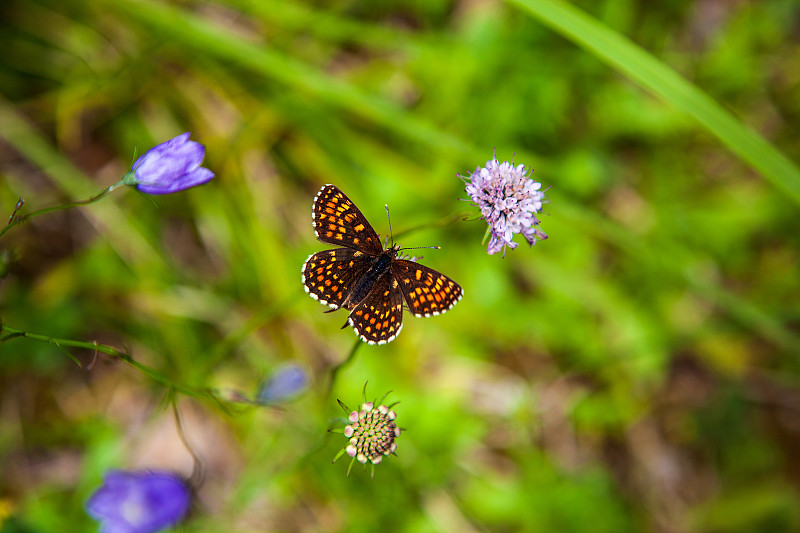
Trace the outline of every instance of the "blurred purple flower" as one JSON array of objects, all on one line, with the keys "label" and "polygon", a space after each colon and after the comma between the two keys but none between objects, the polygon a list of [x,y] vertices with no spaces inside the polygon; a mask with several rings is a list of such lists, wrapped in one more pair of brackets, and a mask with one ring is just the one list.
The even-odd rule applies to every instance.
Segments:
[{"label": "blurred purple flower", "polygon": [[538,228],[539,221],[535,214],[541,211],[544,200],[544,191],[541,190],[542,184],[531,179],[528,172],[522,164],[515,166],[508,161],[501,163],[494,158],[487,162],[485,167],[479,167],[467,178],[460,176],[466,183],[466,191],[470,198],[480,209],[482,217],[489,226],[491,237],[487,251],[490,255],[505,250],[505,247],[515,248],[519,245],[512,241],[513,234],[521,233],[531,246],[538,239],[545,240],[548,236]]},{"label": "blurred purple flower", "polygon": [[170,472],[141,471],[137,472],[114,471],[107,472],[104,483],[91,497],[86,506],[88,514],[101,523],[101,533],[154,533],[180,522],[189,509],[191,501],[190,489],[178,475]]},{"label": "blurred purple flower", "polygon": [[210,170],[200,166],[205,154],[205,146],[189,139],[191,133],[187,132],[152,148],[136,160],[131,169],[124,179],[125,185],[135,185],[139,191],[149,194],[165,194],[177,192],[208,182],[214,177],[214,173]]},{"label": "blurred purple flower", "polygon": [[304,390],[308,382],[308,378],[304,369],[297,365],[289,365],[276,371],[264,385],[260,389],[257,399],[259,403],[274,403],[288,399],[298,394]]}]

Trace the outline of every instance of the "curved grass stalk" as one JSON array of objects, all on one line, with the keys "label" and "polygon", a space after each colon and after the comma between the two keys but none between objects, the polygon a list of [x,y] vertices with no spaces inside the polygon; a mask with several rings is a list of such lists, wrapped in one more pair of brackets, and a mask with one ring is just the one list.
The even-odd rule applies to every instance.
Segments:
[{"label": "curved grass stalk", "polygon": [[[126,363],[151,379],[175,392],[196,398],[211,399],[218,403],[224,404],[228,402],[222,398],[213,390],[208,388],[192,387],[178,383],[156,370],[135,360],[127,351],[122,351],[110,346],[91,341],[81,341],[57,338],[45,335],[28,332],[0,323],[0,342],[4,342],[19,338],[24,338],[54,345],[62,349],[66,347],[81,348],[97,352],[103,353]],[[80,367],[85,368],[78,359],[68,353],[68,357]]]},{"label": "curved grass stalk", "polygon": [[[117,188],[123,185],[121,181],[95,194],[85,200],[67,203],[40,209],[21,215],[16,215],[17,209],[15,209],[14,213],[9,220],[7,225],[0,230],[0,238],[12,228],[25,222],[29,219],[43,214],[92,204]],[[19,208],[24,201],[20,200],[17,205]]]}]

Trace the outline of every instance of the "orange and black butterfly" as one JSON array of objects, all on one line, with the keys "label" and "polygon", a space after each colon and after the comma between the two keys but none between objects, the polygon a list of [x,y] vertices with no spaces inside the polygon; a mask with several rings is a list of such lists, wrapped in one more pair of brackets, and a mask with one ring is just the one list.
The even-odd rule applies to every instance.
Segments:
[{"label": "orange and black butterfly", "polygon": [[350,311],[347,322],[361,339],[370,344],[385,344],[396,338],[402,328],[403,302],[416,317],[427,317],[440,314],[452,308],[463,296],[463,289],[450,278],[434,270],[410,260],[397,258],[400,246],[396,244],[384,249],[377,234],[361,212],[349,198],[334,185],[324,185],[314,199],[312,217],[316,235],[320,241],[341,247],[314,253],[306,260],[302,268],[302,279],[305,290],[314,298],[334,309],[344,308]]}]

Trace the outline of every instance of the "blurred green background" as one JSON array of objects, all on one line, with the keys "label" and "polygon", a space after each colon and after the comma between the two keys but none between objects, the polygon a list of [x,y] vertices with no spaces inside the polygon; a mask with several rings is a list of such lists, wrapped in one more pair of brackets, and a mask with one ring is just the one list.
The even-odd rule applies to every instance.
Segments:
[{"label": "blurred green background", "polygon": [[[282,363],[298,362],[313,376],[309,392],[279,408],[259,408],[179,394],[127,364],[100,354],[17,338],[0,345],[0,531],[96,531],[83,505],[109,468],[170,468],[189,476],[193,462],[176,429],[169,399],[178,405],[188,442],[201,458],[206,476],[185,531],[405,531],[771,532],[800,530],[800,242],[796,162],[800,160],[800,6],[795,0],[599,1],[362,1],[296,2],[272,1],[4,0],[0,5],[0,215],[5,221],[22,195],[25,212],[86,197],[121,179],[134,154],[186,131],[208,148],[205,165],[218,175],[206,186],[159,198],[121,189],[94,205],[37,217],[0,237],[0,316],[5,325],[46,336],[106,344],[125,350],[168,382],[229,397],[254,394],[260,382]],[[450,313],[429,320],[407,316],[401,336],[387,346],[361,346],[330,387],[334,369],[349,356],[356,340],[342,312],[328,314],[302,291],[299,268],[308,254],[327,247],[315,241],[310,214],[314,193],[325,183],[334,183],[354,200],[382,236],[388,232],[383,204],[389,205],[402,246],[442,246],[424,253],[424,263],[460,281],[466,296]],[[550,188],[541,226],[550,240],[495,256],[486,255],[481,220],[440,223],[457,212],[475,215],[459,180],[494,154],[534,167],[534,178]],[[391,390],[401,428],[398,454],[377,467],[374,479],[358,465],[346,478],[346,459],[329,464],[346,439],[326,431],[342,413],[335,398],[357,407],[365,381],[370,399]],[[662,73],[674,71],[699,89],[691,93]]]}]

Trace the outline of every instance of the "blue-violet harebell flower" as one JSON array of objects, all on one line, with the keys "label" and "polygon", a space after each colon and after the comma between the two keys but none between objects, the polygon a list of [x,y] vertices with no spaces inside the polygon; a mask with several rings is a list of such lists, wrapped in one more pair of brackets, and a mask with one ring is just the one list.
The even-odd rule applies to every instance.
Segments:
[{"label": "blue-violet harebell flower", "polygon": [[165,194],[177,192],[208,182],[214,177],[214,173],[210,170],[200,166],[204,158],[205,148],[202,144],[189,140],[191,133],[187,132],[152,148],[136,160],[131,169],[124,179],[126,185],[135,185],[139,191],[149,194]]},{"label": "blue-violet harebell flower", "polygon": [[89,515],[101,522],[101,533],[154,533],[180,522],[189,510],[191,499],[189,487],[178,475],[170,472],[145,471],[131,472],[113,470],[105,475],[103,484],[91,497],[86,506]]},{"label": "blue-violet harebell flower", "polygon": [[307,386],[308,378],[304,369],[298,365],[292,364],[277,370],[261,388],[258,394],[257,400],[261,403],[274,403],[289,399],[294,396],[302,392]]}]

